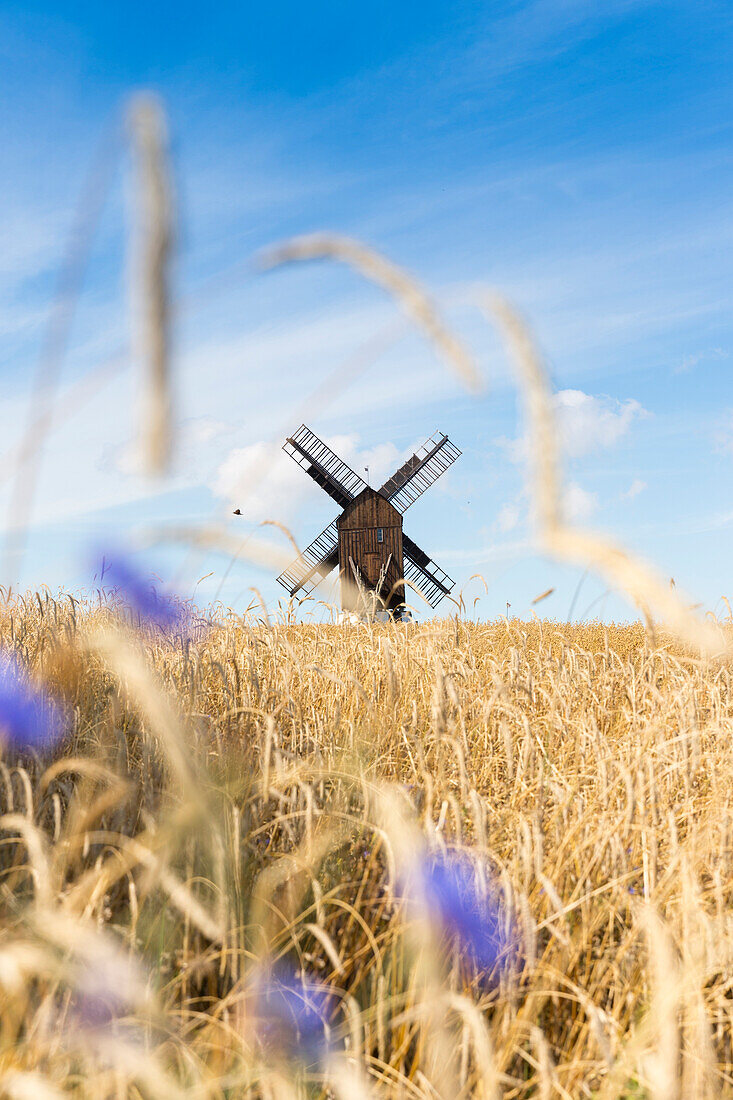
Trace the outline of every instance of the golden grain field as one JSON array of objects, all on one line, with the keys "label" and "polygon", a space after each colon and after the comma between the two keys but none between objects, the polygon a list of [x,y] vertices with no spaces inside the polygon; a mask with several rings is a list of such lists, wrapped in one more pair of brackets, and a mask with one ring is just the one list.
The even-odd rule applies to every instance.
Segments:
[{"label": "golden grain field", "polygon": [[[709,1097],[733,1095],[733,724],[730,659],[706,660],[642,626],[450,619],[409,626],[272,624],[222,613],[186,637],[126,626],[117,611],[94,600],[42,594],[8,599],[0,615],[1,637],[66,708],[69,725],[62,741],[39,755],[6,744],[0,769],[0,1092],[10,1097],[558,1097]],[[479,966],[421,889],[418,870],[436,856],[469,866],[499,944],[492,966]],[[324,1034],[309,1043],[313,1015],[274,1020],[262,983],[284,973],[317,984]]]}]

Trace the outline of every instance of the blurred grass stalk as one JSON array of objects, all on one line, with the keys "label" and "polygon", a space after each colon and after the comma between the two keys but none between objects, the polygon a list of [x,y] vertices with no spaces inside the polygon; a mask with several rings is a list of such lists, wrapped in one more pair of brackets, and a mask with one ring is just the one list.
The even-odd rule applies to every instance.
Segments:
[{"label": "blurred grass stalk", "polygon": [[662,581],[655,571],[601,534],[580,529],[570,524],[564,513],[559,441],[550,385],[539,350],[528,327],[508,301],[498,294],[485,292],[478,299],[489,320],[497,320],[511,355],[524,405],[528,444],[530,449],[528,486],[533,504],[540,546],[561,561],[582,565],[599,573],[618,591],[626,595],[644,616],[650,630],[654,630],[653,614],[657,614],[670,630],[709,657],[723,655],[729,650],[729,643],[716,624],[697,618],[676,592]]},{"label": "blurred grass stalk", "polygon": [[142,368],[142,397],[140,409],[141,454],[144,467],[151,476],[161,476],[169,471],[173,444],[169,270],[173,241],[173,207],[169,165],[167,123],[162,102],[151,93],[140,93],[132,100],[129,110],[129,123],[136,170],[133,207],[134,228],[131,282],[134,350]]}]

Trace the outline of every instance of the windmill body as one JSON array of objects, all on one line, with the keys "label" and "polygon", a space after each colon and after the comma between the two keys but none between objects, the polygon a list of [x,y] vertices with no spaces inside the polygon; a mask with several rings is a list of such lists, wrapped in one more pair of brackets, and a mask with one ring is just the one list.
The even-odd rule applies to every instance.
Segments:
[{"label": "windmill body", "polygon": [[368,487],[347,505],[337,522],[339,563],[342,608],[358,613],[365,592],[374,592],[383,608],[396,615],[404,605],[403,526],[402,514],[376,490]]},{"label": "windmill body", "polygon": [[291,597],[306,596],[337,566],[340,574],[342,607],[349,611],[365,614],[383,610],[398,618],[403,615],[408,588],[416,588],[433,609],[453,587],[454,582],[403,530],[403,513],[462,453],[442,433],[436,433],[378,490],[370,487],[320,439],[303,424],[297,432],[285,442],[283,449],[316,481],[341,508],[341,512],[278,578]]}]

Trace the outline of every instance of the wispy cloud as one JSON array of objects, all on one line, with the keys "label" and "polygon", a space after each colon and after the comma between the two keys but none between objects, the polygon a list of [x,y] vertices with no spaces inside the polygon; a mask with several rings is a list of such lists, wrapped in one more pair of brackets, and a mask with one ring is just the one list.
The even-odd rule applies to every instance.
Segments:
[{"label": "wispy cloud", "polygon": [[19,206],[15,203],[10,209],[6,208],[0,217],[0,235],[3,241],[3,247],[0,251],[0,288],[17,287],[20,282],[37,277],[54,266],[58,260],[65,230],[68,222],[68,214],[60,205],[57,209],[41,208],[30,204]]},{"label": "wispy cloud", "polygon": [[435,553],[435,558],[438,562],[466,568],[478,567],[486,563],[498,560],[512,559],[521,554],[530,554],[534,548],[530,539],[518,539],[508,542],[491,544],[475,547],[467,547],[459,550],[453,549],[441,549]]},{"label": "wispy cloud", "polygon": [[730,354],[720,347],[715,347],[686,356],[674,369],[674,374],[680,374],[688,372],[701,363],[712,361],[719,361],[728,358]]},{"label": "wispy cloud", "polygon": [[646,482],[639,478],[634,478],[628,489],[621,493],[621,499],[628,500],[634,499],[646,490],[647,486]]},{"label": "wispy cloud", "polygon": [[729,409],[723,416],[716,429],[714,435],[716,450],[723,454],[733,454],[733,409]]}]

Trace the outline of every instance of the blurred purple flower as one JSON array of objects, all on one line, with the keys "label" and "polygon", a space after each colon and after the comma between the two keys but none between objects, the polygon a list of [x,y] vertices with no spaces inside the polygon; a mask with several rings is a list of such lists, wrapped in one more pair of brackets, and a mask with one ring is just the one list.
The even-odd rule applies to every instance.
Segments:
[{"label": "blurred purple flower", "polygon": [[130,1014],[147,999],[147,991],[142,972],[136,960],[112,944],[99,940],[89,944],[88,956],[80,963],[75,978],[72,1004],[76,1022],[86,1030],[108,1029]]},{"label": "blurred purple flower", "polygon": [[254,1010],[257,1021],[257,1038],[266,1051],[279,1054],[307,1065],[322,1061],[330,1047],[329,1017],[331,1013],[333,995],[330,989],[322,983],[308,980],[281,971],[264,978],[258,983]]},{"label": "blurred purple flower", "polygon": [[479,968],[489,970],[494,966],[508,942],[503,930],[502,915],[498,895],[490,889],[485,895],[477,886],[475,872],[471,861],[464,857],[441,854],[425,857],[420,868],[423,897],[431,915],[442,927],[444,933],[457,938],[463,950]]},{"label": "blurred purple flower", "polygon": [[48,747],[60,739],[66,729],[67,717],[65,710],[46,690],[33,682],[27,671],[12,653],[0,651],[0,739],[19,749],[40,749]]},{"label": "blurred purple flower", "polygon": [[151,577],[147,577],[134,566],[128,557],[121,553],[101,555],[101,565],[98,572],[98,578],[102,589],[109,592],[124,606],[139,617],[141,624],[154,627],[166,633],[187,632],[192,622],[191,607],[177,597],[160,590]]}]

